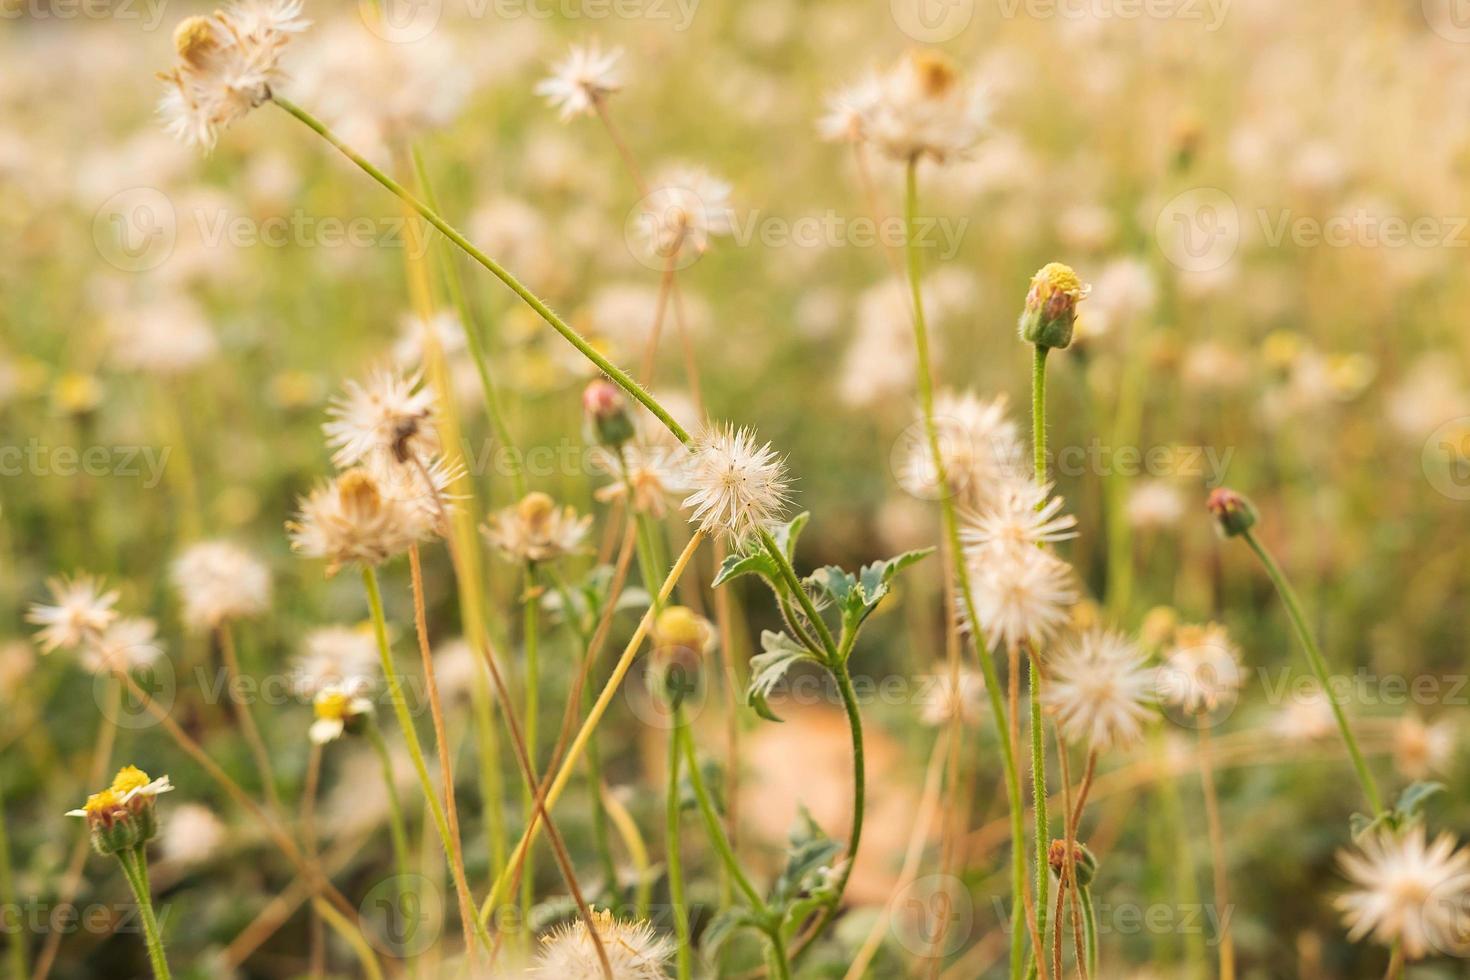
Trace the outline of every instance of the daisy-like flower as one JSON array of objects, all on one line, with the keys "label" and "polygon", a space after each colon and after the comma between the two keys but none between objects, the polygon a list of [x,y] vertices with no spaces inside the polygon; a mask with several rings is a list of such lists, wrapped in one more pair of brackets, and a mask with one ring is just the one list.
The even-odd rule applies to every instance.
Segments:
[{"label": "daisy-like flower", "polygon": [[[1020,464],[1022,449],[1016,424],[1007,416],[1007,398],[1003,394],[986,402],[971,392],[957,393],[945,391],[939,394],[935,401],[934,418],[940,458],[948,487],[974,509],[982,509],[990,505],[999,490],[1025,477]],[[900,465],[899,482],[910,494],[926,499],[937,499],[945,492],[940,488],[931,447],[921,418],[909,430],[907,451]]]},{"label": "daisy-like flower", "polygon": [[439,452],[440,442],[434,419],[435,401],[433,391],[421,385],[420,375],[401,375],[391,371],[379,370],[371,374],[366,381],[349,380],[328,409],[329,421],[322,426],[329,444],[334,450],[332,460],[339,468],[355,465],[377,458],[402,463],[416,459],[425,461]]},{"label": "daisy-like flower", "polygon": [[355,721],[372,712],[372,702],[362,694],[363,689],[359,684],[348,683],[340,685],[329,685],[318,691],[313,698],[314,720],[308,731],[309,739],[317,745],[322,745],[341,737]]},{"label": "daisy-like flower", "polygon": [[171,571],[173,581],[183,604],[183,618],[188,625],[200,629],[211,629],[231,620],[247,618],[261,614],[269,607],[271,594],[271,576],[264,564],[239,546],[225,541],[209,541],[190,546],[173,563]]},{"label": "daisy-like flower", "polygon": [[752,430],[727,426],[713,429],[702,438],[695,449],[688,480],[692,490],[683,505],[692,510],[690,520],[699,525],[701,531],[739,541],[779,519],[788,502],[789,484],[784,459],[768,444],[759,445]]},{"label": "daisy-like flower", "polygon": [[177,26],[173,39],[178,60],[174,68],[158,77],[169,86],[159,107],[171,135],[206,150],[212,148],[219,133],[271,97],[272,88],[282,80],[280,57],[290,38],[310,25],[301,15],[302,0],[244,0],[212,15],[188,17]]},{"label": "daisy-like flower", "polygon": [[566,57],[552,65],[552,74],[535,86],[535,93],[546,98],[552,107],[557,109],[561,120],[565,122],[581,115],[590,115],[596,112],[599,104],[605,97],[620,90],[623,84],[619,63],[624,51],[618,47],[604,52],[596,39],[585,46],[572,45]]},{"label": "daisy-like flower", "polygon": [[865,133],[885,154],[897,161],[906,162],[927,156],[940,163],[967,154],[980,141],[991,110],[982,90],[964,81],[955,65],[940,53],[932,51],[910,51],[881,78],[881,94],[866,117]]},{"label": "daisy-like flower", "polygon": [[734,227],[733,212],[729,204],[730,185],[702,168],[679,166],[667,170],[655,180],[653,190],[642,200],[640,209],[634,218],[634,231],[650,259],[664,263],[681,259],[691,261],[708,251],[711,237],[731,234]]},{"label": "daisy-like flower", "polygon": [[1406,779],[1421,780],[1433,774],[1447,772],[1454,753],[1456,744],[1456,727],[1453,719],[1447,717],[1428,724],[1415,714],[1407,714],[1398,721],[1394,730],[1394,762],[1397,769]]},{"label": "daisy-like flower", "polygon": [[1013,479],[1006,482],[985,510],[967,512],[961,536],[973,562],[979,564],[1005,551],[1020,548],[1034,548],[1042,544],[1050,544],[1076,537],[1076,517],[1061,513],[1064,498],[1050,496],[1051,484],[1040,485],[1028,480]]},{"label": "daisy-like flower", "polygon": [[78,575],[70,578],[54,577],[46,581],[53,600],[52,604],[34,603],[27,613],[27,622],[41,626],[36,634],[42,653],[50,653],[58,649],[73,649],[99,636],[119,615],[114,608],[120,594],[115,590],[106,590],[101,580],[88,575]]},{"label": "daisy-like flower", "polygon": [[347,564],[377,565],[406,551],[414,544],[432,538],[436,528],[433,517],[420,501],[399,496],[368,468],[353,468],[322,485],[300,500],[297,519],[286,524],[293,550],[307,557],[326,559],[329,578]]},{"label": "daisy-like flower", "polygon": [[1015,549],[995,556],[972,568],[976,614],[991,643],[1008,647],[1026,641],[1041,642],[1049,638],[1070,620],[1070,608],[1079,597],[1071,567],[1042,548]]},{"label": "daisy-like flower", "polygon": [[575,509],[569,506],[558,508],[550,496],[540,492],[528,493],[518,504],[491,514],[481,531],[490,544],[512,560],[530,562],[550,561],[575,552],[579,549],[591,524],[591,516],[579,517]]},{"label": "daisy-like flower", "polygon": [[1158,671],[1158,691],[1164,701],[1177,705],[1191,715],[1205,715],[1232,701],[1247,679],[1239,653],[1223,626],[1213,623],[1204,625],[1183,625],[1176,630],[1172,647]]},{"label": "daisy-like flower", "polygon": [[154,809],[156,797],[174,789],[167,775],[154,780],[135,766],[126,766],[120,769],[109,787],[89,796],[83,807],[67,811],[66,815],[85,818],[91,833],[94,847],[100,854],[109,855],[131,850],[157,836],[158,826]]},{"label": "daisy-like flower", "polygon": [[876,72],[868,72],[856,81],[834,93],[827,100],[825,114],[817,121],[817,130],[822,139],[832,142],[862,143],[868,138],[870,121],[883,95],[882,82]]},{"label": "daisy-like flower", "polygon": [[157,636],[157,625],[152,619],[141,617],[130,617],[117,620],[96,636],[88,640],[82,649],[81,662],[84,668],[96,674],[107,674],[146,668],[156,662],[163,655],[163,647]]},{"label": "daisy-like flower", "polygon": [[1155,672],[1146,665],[1147,657],[1124,634],[1095,628],[1063,646],[1048,662],[1049,677],[1042,695],[1044,704],[1055,716],[1059,727],[1069,741],[1085,743],[1096,750],[1128,747],[1141,739],[1156,688]]},{"label": "daisy-like flower", "polygon": [[973,727],[979,724],[982,718],[982,703],[985,692],[985,683],[982,675],[970,667],[961,667],[956,678],[948,669],[942,670],[932,677],[933,683],[921,705],[919,715],[921,723],[934,727],[944,726],[958,717],[962,724]]},{"label": "daisy-like flower", "polygon": [[302,696],[310,698],[327,687],[346,685],[369,688],[381,667],[375,638],[370,625],[365,623],[359,626],[331,626],[314,629],[306,635],[301,653],[293,664],[291,675],[294,690]]},{"label": "daisy-like flower", "polygon": [[1423,825],[1416,825],[1398,835],[1382,831],[1360,842],[1359,852],[1339,852],[1340,866],[1356,888],[1338,897],[1336,903],[1349,930],[1349,938],[1356,941],[1368,936],[1382,945],[1400,945],[1406,958],[1416,960],[1435,953],[1465,954],[1470,948],[1470,852],[1460,847],[1448,832],[1428,843]]},{"label": "daisy-like flower", "polygon": [[[610,911],[593,909],[592,913],[593,925],[610,962],[613,976],[619,980],[665,980],[666,963],[674,951],[673,942],[658,934],[648,922],[617,920]],[[543,937],[536,963],[531,971],[531,976],[545,980],[600,980],[604,973],[586,922],[579,918]]]}]

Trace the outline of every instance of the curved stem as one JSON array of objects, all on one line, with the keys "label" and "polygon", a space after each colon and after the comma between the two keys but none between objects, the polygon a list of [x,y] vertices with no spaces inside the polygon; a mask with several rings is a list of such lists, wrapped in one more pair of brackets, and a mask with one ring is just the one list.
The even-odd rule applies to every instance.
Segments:
[{"label": "curved stem", "polygon": [[838,646],[830,630],[802,585],[787,555],[768,530],[761,528],[759,532],[763,545],[776,564],[781,578],[797,601],[806,617],[817,632],[822,648],[831,662],[835,663],[840,656]]},{"label": "curved stem", "polygon": [[669,740],[667,765],[668,771],[666,801],[666,861],[677,953],[677,977],[681,980],[689,980],[692,971],[690,928],[685,901],[679,837],[681,811],[679,785],[681,746],[685,724],[681,707],[675,706]]},{"label": "curved stem", "polygon": [[690,436],[663,406],[625,372],[606,358],[504,267],[476,247],[462,234],[452,227],[433,209],[415,197],[399,183],[343,142],[323,123],[308,112],[282,96],[274,95],[273,101],[329,143],[382,186],[403,201],[473,259],[497,277],[546,322],[633,398],[641,403],[682,442],[690,442]]},{"label": "curved stem", "polygon": [[934,398],[927,328],[920,284],[920,259],[915,245],[917,238],[917,161],[911,161],[907,167],[905,205],[907,266],[914,320],[917,385],[927,441],[934,464],[944,535],[953,561],[955,580],[968,624],[971,644],[984,678],[1004,767],[1012,840],[1012,922],[1010,952],[1010,977],[1019,979],[1024,967],[1024,931],[1016,927],[1024,901],[1026,871],[1024,805],[1019,768],[1000,693],[1001,687],[992,654],[981,633],[969,572],[960,538],[954,500],[949,485],[934,415]]},{"label": "curved stem", "polygon": [[1385,809],[1379,789],[1352,732],[1338,696],[1334,692],[1326,660],[1308,627],[1295,592],[1275,560],[1249,529],[1242,536],[1261,562],[1279,594],[1323,693],[1331,707],[1342,738],[1346,746],[1360,784],[1376,817]]}]

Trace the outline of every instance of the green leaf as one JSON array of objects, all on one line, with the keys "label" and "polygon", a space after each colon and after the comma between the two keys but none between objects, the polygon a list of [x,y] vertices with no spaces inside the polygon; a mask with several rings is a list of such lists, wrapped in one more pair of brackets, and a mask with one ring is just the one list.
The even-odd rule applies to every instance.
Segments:
[{"label": "green leaf", "polygon": [[1360,840],[1366,835],[1381,827],[1393,827],[1395,822],[1392,814],[1385,812],[1373,817],[1354,812],[1350,817],[1350,827],[1351,835],[1355,841]]},{"label": "green leaf", "polygon": [[787,522],[771,529],[771,534],[788,559],[793,559],[797,540],[810,519],[810,513],[805,511],[796,515]]},{"label": "green leaf", "polygon": [[701,937],[701,944],[709,958],[715,958],[722,946],[738,931],[745,928],[760,928],[760,923],[755,912],[744,906],[734,906],[716,915],[705,928]]},{"label": "green leaf", "polygon": [[782,911],[783,918],[798,899],[818,897],[817,893],[827,886],[830,859],[840,851],[840,845],[828,837],[803,806],[788,838],[787,863],[772,887],[771,904]]},{"label": "green leaf", "polygon": [[830,565],[815,570],[805,581],[816,587],[840,609],[845,613],[858,590],[858,579],[838,566]]},{"label": "green leaf", "polygon": [[[701,760],[700,767],[701,777],[713,809],[719,816],[724,816],[725,810],[722,790],[723,786],[723,769],[716,760],[709,758]],[[686,767],[681,772],[679,785],[680,807],[681,811],[692,811],[698,809],[698,798]]]},{"label": "green leaf", "polygon": [[1420,781],[1411,784],[1402,791],[1395,807],[1395,816],[1400,824],[1418,819],[1427,800],[1446,789],[1443,783],[1428,781]]},{"label": "green leaf", "polygon": [[820,662],[816,656],[785,633],[766,630],[761,635],[762,653],[752,657],[750,663],[752,674],[747,694],[747,702],[762,718],[780,723],[780,718],[773,713],[767,702],[768,697],[792,666],[801,661]]},{"label": "green leaf", "polygon": [[712,588],[717,588],[729,581],[747,574],[759,574],[774,586],[778,573],[774,560],[763,550],[742,554],[731,554],[726,556],[717,575],[712,583]]}]

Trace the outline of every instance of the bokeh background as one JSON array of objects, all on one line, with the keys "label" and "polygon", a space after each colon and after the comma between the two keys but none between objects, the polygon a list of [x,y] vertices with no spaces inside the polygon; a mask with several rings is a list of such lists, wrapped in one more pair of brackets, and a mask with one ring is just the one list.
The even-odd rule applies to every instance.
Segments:
[{"label": "bokeh background", "polygon": [[[1355,678],[1349,698],[1380,776],[1393,789],[1432,776],[1450,787],[1430,805],[1435,826],[1470,830],[1463,738],[1470,597],[1470,287],[1470,19],[1454,0],[1273,3],[1269,0],[838,2],[675,0],[432,0],[390,8],[390,32],[352,3],[316,1],[305,10],[316,25],[291,46],[287,92],[390,171],[412,174],[401,136],[412,133],[445,213],[622,364],[639,358],[660,276],[628,243],[639,196],[597,120],[560,121],[532,89],[572,41],[623,47],[626,84],[610,108],[644,168],[689,161],[728,180],[737,229],[678,275],[702,396],[711,416],[752,425],[789,455],[800,507],[813,513],[798,564],[857,564],[936,540],[937,512],[894,478],[916,414],[910,328],[891,253],[860,220],[893,229],[902,173],[873,157],[869,196],[850,147],[821,142],[814,126],[830,91],[916,45],[936,45],[990,89],[993,125],[972,159],[921,170],[921,210],[936,234],[924,258],[941,385],[1026,404],[1029,354],[1013,330],[1030,275],[1047,260],[1069,261],[1092,286],[1075,347],[1050,359],[1057,481],[1083,532],[1067,549],[1099,608],[1133,631],[1159,606],[1230,627],[1253,678],[1216,733],[1234,753],[1220,775],[1243,976],[1381,976],[1382,952],[1347,943],[1330,900],[1345,885],[1333,862],[1357,799],[1337,744],[1295,724],[1289,683],[1301,664],[1281,608],[1245,549],[1217,541],[1202,505],[1208,489],[1225,482],[1252,496],[1334,665]],[[183,631],[166,570],[185,541],[227,536],[266,558],[276,581],[274,612],[242,632],[242,654],[255,675],[281,674],[311,627],[363,618],[355,587],[291,556],[282,526],[299,495],[330,470],[319,424],[341,380],[416,356],[411,260],[428,246],[395,201],[282,112],[265,105],[203,155],[168,138],[154,114],[174,23],[207,7],[178,0],[0,0],[0,767],[17,909],[4,939],[44,944],[80,825],[60,815],[83,799],[104,687],[72,658],[38,656],[22,617],[50,574],[87,569],[121,587],[124,606],[159,620],[176,716],[234,771],[249,773],[246,749],[193,671],[211,660],[207,640]],[[1158,740],[1105,768],[1125,771],[1093,804],[1104,877],[1104,960],[1121,976],[1209,976],[1208,855],[1188,727],[1167,721]],[[156,876],[174,960],[185,976],[227,975],[220,955],[290,878],[245,818],[151,726],[138,718],[121,729],[115,756],[170,774],[203,830],[163,841]],[[944,656],[940,568],[920,565],[867,633],[854,670],[873,679],[906,678],[910,694],[868,700],[874,797],[869,838],[839,935],[860,938],[892,891],[932,741],[912,692]],[[596,514],[578,399],[588,367],[492,278],[463,268],[534,486]],[[792,705],[786,727],[747,725],[749,853],[773,860],[800,800],[836,833],[847,816],[846,735],[836,705]],[[988,728],[970,734],[965,936],[938,976],[988,976],[1005,944],[992,897],[1007,892],[994,835],[1005,808]],[[380,791],[365,750],[344,749],[324,775],[323,832],[366,841],[341,871],[362,896],[385,871]],[[621,701],[603,733],[604,762],[642,825],[657,828],[660,729]],[[105,926],[65,928],[54,977],[143,976],[141,945]],[[479,507],[511,503],[470,364],[452,365]],[[303,781],[310,708],[285,698],[258,708],[288,794]],[[297,976],[306,925],[297,915],[239,968],[241,977]],[[120,878],[98,857],[86,864],[78,906],[124,907]],[[441,554],[427,569],[437,637],[457,632],[453,583]],[[653,388],[689,402],[681,344],[669,338]],[[773,611],[754,589],[742,592],[741,660]],[[469,765],[466,836],[472,881],[487,873]],[[915,959],[894,934],[871,975],[905,976]],[[508,606],[518,586],[511,566],[486,558],[490,587]],[[390,614],[408,631],[407,589],[390,573]],[[696,723],[718,747],[722,708],[715,697]],[[1465,976],[1460,960],[1414,967],[1414,978]],[[573,806],[564,820],[575,850],[589,832]],[[840,943],[811,969],[841,975]],[[565,690],[569,653],[546,683]],[[1164,909],[1152,926],[1127,910]]]}]

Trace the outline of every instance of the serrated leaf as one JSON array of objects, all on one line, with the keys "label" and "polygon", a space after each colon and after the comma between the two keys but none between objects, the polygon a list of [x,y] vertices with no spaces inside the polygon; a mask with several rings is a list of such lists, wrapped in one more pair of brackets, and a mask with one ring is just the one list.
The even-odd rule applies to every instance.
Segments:
[{"label": "serrated leaf", "polygon": [[1442,783],[1430,781],[1419,781],[1411,784],[1402,791],[1395,807],[1395,815],[1401,822],[1414,820],[1418,818],[1426,801],[1447,788]]},{"label": "serrated leaf", "polygon": [[810,519],[810,513],[803,511],[793,517],[788,521],[771,529],[771,534],[788,559],[794,559],[795,548],[799,537]]},{"label": "serrated leaf", "polygon": [[816,569],[805,581],[818,589],[840,609],[845,613],[853,599],[858,593],[858,579],[835,564]]},{"label": "serrated leaf", "polygon": [[811,652],[784,633],[765,630],[761,635],[762,653],[752,657],[750,663],[752,674],[747,694],[747,702],[762,718],[780,723],[780,718],[773,713],[767,702],[768,697],[792,666],[801,661],[820,662]]},{"label": "serrated leaf", "polygon": [[731,554],[726,556],[718,573],[712,583],[712,588],[717,588],[729,581],[747,574],[759,574],[769,582],[776,582],[777,569],[773,560],[763,551],[756,551],[746,554]]},{"label": "serrated leaf", "polygon": [[771,905],[787,910],[795,900],[811,895],[825,884],[825,871],[831,858],[840,851],[840,845],[830,839],[803,806],[788,838],[787,863],[771,889]]}]

